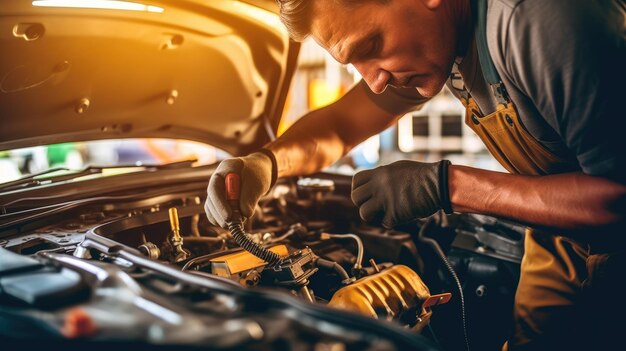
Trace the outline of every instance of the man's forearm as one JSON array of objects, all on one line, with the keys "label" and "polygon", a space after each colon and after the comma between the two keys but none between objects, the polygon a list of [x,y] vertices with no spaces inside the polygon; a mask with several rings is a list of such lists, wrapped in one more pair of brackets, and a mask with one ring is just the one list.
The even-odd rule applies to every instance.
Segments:
[{"label": "man's forearm", "polygon": [[301,118],[279,138],[266,146],[276,156],[279,177],[301,175],[316,172],[336,161],[354,147],[369,137],[382,131],[394,123],[398,117],[382,109],[371,101],[367,93],[365,84],[357,84],[336,102],[321,109],[313,111]]},{"label": "man's forearm", "polygon": [[614,228],[624,223],[626,206],[626,186],[605,178],[586,175],[580,172],[543,176],[523,176],[483,170],[454,165],[449,167],[449,184],[452,207],[455,211],[478,213],[508,218],[529,224],[563,230],[562,234],[573,233],[582,233],[591,229],[599,229]]},{"label": "man's forearm", "polygon": [[324,114],[324,109],[309,113],[300,119],[279,138],[266,146],[273,152],[277,160],[279,177],[301,175],[315,172],[331,164],[348,151],[348,147],[338,134],[329,124],[334,122]]}]

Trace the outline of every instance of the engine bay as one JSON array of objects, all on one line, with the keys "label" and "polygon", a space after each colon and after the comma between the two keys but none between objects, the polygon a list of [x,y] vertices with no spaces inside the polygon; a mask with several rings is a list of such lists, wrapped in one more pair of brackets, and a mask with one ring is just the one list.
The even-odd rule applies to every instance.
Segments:
[{"label": "engine bay", "polygon": [[[318,349],[324,345],[341,345],[347,349],[429,349],[435,345],[443,349],[466,348],[469,336],[478,349],[493,349],[505,339],[503,320],[512,302],[521,257],[522,227],[485,217],[437,218],[393,230],[363,224],[349,196],[349,177],[325,175],[319,178],[283,179],[262,199],[253,216],[243,223],[243,232],[254,245],[243,249],[230,231],[210,224],[204,214],[202,190],[123,199],[79,206],[64,213],[61,220],[45,219],[20,228],[20,233],[0,238],[0,319],[19,317],[30,323],[16,325],[4,332],[12,337],[35,334],[46,339],[141,341],[154,345],[184,345],[242,349],[253,344],[255,349]],[[275,262],[253,248],[278,257]],[[475,311],[476,317],[465,317]]]}]

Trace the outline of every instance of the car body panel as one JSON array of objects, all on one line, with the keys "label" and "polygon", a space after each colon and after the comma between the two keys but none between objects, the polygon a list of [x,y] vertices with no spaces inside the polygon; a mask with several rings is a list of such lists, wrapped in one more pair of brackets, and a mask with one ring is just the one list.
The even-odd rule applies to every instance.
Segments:
[{"label": "car body panel", "polygon": [[32,6],[31,1],[4,1],[0,13],[0,44],[5,52],[12,54],[0,57],[0,150],[71,141],[139,137],[160,137],[186,139],[209,143],[232,154],[243,154],[269,141],[278,124],[291,73],[295,65],[297,46],[291,43],[276,14],[240,1],[150,1],[149,5],[162,8],[162,12]]}]

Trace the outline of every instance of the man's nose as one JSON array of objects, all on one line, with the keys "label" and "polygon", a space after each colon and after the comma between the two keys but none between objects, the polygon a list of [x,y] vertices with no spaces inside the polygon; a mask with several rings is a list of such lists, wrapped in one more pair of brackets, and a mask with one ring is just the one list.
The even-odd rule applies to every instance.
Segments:
[{"label": "man's nose", "polygon": [[374,93],[379,94],[383,92],[388,84],[391,77],[390,73],[380,68],[376,68],[369,70],[364,67],[360,67],[355,64],[355,68],[360,72],[363,78],[369,87]]}]

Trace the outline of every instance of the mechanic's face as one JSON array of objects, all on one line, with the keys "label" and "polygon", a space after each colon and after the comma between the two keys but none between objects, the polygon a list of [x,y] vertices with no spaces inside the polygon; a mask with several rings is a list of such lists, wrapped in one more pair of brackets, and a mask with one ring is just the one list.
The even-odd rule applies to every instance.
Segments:
[{"label": "mechanic's face", "polygon": [[349,8],[332,0],[323,0],[315,3],[311,34],[314,39],[338,61],[345,64],[352,63],[374,93],[382,93],[387,85],[402,87],[415,87],[421,95],[431,97],[439,92],[449,75],[456,51],[456,28],[448,8],[439,0],[393,0],[386,4],[373,1],[364,1],[362,5]]}]

